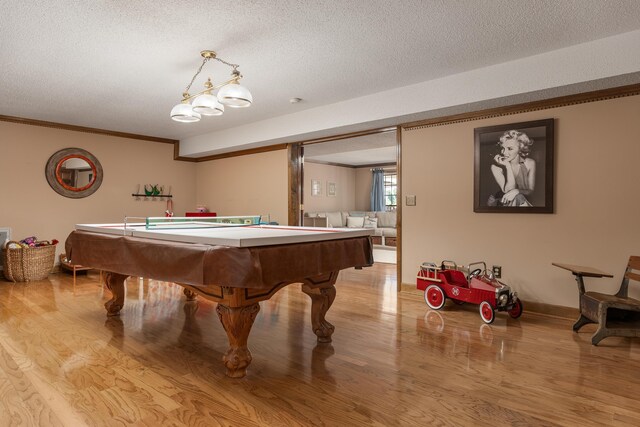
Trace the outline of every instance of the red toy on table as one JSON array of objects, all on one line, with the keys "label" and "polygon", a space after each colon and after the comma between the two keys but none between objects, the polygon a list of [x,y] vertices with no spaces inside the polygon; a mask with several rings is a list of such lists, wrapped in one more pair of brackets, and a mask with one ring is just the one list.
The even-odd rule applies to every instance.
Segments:
[{"label": "red toy on table", "polygon": [[217,215],[217,213],[213,212],[186,212],[185,215],[185,217],[216,217]]}]

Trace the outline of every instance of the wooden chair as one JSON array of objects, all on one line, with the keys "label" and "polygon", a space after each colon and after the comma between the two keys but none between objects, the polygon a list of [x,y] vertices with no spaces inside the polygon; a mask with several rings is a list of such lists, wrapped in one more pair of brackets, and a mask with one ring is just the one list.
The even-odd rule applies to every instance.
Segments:
[{"label": "wooden chair", "polygon": [[628,264],[620,288],[616,294],[612,295],[595,292],[585,292],[583,277],[614,277],[587,267],[571,266],[563,264],[553,264],[559,267],[572,271],[578,283],[580,295],[580,317],[573,326],[573,330],[577,332],[584,324],[597,323],[598,327],[592,338],[592,344],[596,345],[603,339],[610,336],[633,337],[640,337],[640,300],[628,297],[628,289],[630,281],[640,282],[640,256],[630,256]]}]

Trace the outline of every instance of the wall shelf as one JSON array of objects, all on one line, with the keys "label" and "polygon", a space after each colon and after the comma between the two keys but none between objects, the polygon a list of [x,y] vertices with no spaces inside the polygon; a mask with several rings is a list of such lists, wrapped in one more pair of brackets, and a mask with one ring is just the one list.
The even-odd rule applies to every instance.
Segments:
[{"label": "wall shelf", "polygon": [[154,195],[140,194],[132,193],[133,198],[134,197],[156,198],[171,198],[174,196],[170,195],[164,195],[160,194],[158,195]]}]

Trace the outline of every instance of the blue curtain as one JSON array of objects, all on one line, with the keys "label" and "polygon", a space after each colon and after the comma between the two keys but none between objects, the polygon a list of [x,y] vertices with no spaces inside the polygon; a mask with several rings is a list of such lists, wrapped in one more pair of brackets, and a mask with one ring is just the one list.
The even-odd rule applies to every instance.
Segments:
[{"label": "blue curtain", "polygon": [[384,172],[382,168],[377,168],[372,170],[372,178],[371,201],[371,211],[385,211],[385,205],[384,182]]}]

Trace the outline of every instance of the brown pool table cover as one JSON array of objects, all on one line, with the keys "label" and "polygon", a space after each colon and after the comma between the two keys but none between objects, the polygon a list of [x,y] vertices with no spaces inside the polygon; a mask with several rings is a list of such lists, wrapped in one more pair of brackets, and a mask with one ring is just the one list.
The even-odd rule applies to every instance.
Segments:
[{"label": "brown pool table cover", "polygon": [[74,230],[68,237],[65,244],[67,256],[72,263],[121,274],[198,286],[215,285],[239,288],[268,288],[284,281],[294,281],[352,267],[365,267],[373,264],[372,245],[368,236],[337,240],[244,248],[163,241],[136,237],[111,235]]}]

